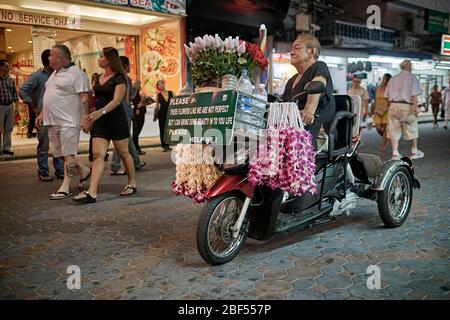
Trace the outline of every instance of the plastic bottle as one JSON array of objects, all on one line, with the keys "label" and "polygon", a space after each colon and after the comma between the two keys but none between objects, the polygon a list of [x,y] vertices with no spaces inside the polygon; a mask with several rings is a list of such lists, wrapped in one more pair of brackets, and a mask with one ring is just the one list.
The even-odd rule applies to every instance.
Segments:
[{"label": "plastic bottle", "polygon": [[[268,98],[268,96],[267,92],[265,88],[265,84],[259,84],[258,88],[256,88],[253,94],[255,97],[266,102],[267,102]],[[265,112],[259,109],[258,109],[254,111],[256,112],[254,113],[258,115],[258,118],[256,122],[258,126],[262,127],[264,124],[264,118]],[[257,106],[262,109],[266,109],[266,104],[262,103],[255,100],[253,104]],[[258,132],[260,131],[259,129]]]},{"label": "plastic bottle", "polygon": [[[237,83],[237,90],[247,95],[251,96],[253,92],[253,87],[250,79],[248,75],[248,71],[246,69],[242,69],[242,74]],[[244,111],[251,112],[251,106],[247,104],[251,102],[251,98],[246,97],[242,95],[238,105],[239,109]],[[242,120],[251,123],[251,116],[247,114],[242,115]],[[248,129],[250,127],[248,124],[238,123],[236,128]]]}]

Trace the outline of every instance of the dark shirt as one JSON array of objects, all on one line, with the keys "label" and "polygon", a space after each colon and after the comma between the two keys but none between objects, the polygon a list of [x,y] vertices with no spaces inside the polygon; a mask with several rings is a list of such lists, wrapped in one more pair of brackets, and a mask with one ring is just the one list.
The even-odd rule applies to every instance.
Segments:
[{"label": "dark shirt", "polygon": [[19,91],[19,95],[23,102],[32,107],[37,108],[39,112],[42,110],[42,101],[45,90],[45,84],[50,76],[45,69],[41,69],[30,75],[26,82],[25,81]]},{"label": "dark shirt", "polygon": [[[332,79],[327,66],[324,62],[317,61],[307,69],[300,80],[293,89],[293,83],[297,75],[297,74],[290,78],[286,85],[284,92],[281,99],[284,101],[289,101],[297,94],[303,92],[306,84],[312,81],[315,77],[320,76],[324,77],[327,81],[326,90],[321,95],[316,112],[315,114],[319,117],[314,121],[319,121],[322,123],[327,122],[331,122],[335,113],[335,101],[333,95],[333,86]],[[307,94],[304,94],[299,97],[297,102],[299,110],[303,110],[307,101]]]},{"label": "dark shirt", "polygon": [[[98,80],[93,88],[95,95],[95,105],[96,111],[104,107],[114,99],[114,94],[116,86],[122,84],[126,84],[126,80],[124,76],[117,73],[111,77],[101,86]],[[126,122],[126,115],[124,107],[123,102],[113,110],[104,115],[100,118],[97,121],[111,124],[121,122],[125,120]]]},{"label": "dark shirt", "polygon": [[13,79],[8,75],[7,76],[1,77],[0,78],[0,104],[3,105],[8,106],[12,104],[13,102],[17,102],[18,101],[18,97],[16,87]]},{"label": "dark shirt", "polygon": [[437,105],[441,103],[441,98],[442,96],[440,92],[433,92],[435,91],[431,92],[430,97],[431,95],[431,104]]},{"label": "dark shirt", "polygon": [[160,93],[158,93],[159,110],[158,111],[158,118],[165,118],[167,115],[168,110],[171,98],[173,97],[173,93],[172,91],[168,91],[168,101],[165,100],[164,96]]}]

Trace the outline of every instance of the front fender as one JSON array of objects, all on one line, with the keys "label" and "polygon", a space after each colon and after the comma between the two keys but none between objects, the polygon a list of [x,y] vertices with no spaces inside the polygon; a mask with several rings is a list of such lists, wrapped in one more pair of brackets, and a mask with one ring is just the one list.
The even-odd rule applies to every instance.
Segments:
[{"label": "front fender", "polygon": [[418,180],[414,176],[414,172],[412,162],[409,158],[403,158],[400,160],[390,160],[384,163],[380,169],[372,185],[371,189],[375,191],[382,191],[386,188],[389,178],[394,171],[399,167],[403,167],[407,168],[411,176],[413,183],[413,188],[420,188],[420,184]]},{"label": "front fender", "polygon": [[205,198],[209,199],[233,190],[241,191],[246,197],[253,198],[254,188],[249,185],[246,175],[238,174],[224,174],[207,190],[205,194]]}]

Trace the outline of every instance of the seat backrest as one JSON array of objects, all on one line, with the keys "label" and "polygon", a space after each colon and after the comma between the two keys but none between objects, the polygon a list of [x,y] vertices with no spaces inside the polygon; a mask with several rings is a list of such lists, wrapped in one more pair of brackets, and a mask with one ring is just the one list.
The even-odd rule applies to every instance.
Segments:
[{"label": "seat backrest", "polygon": [[353,130],[352,139],[354,142],[358,140],[360,135],[360,127],[362,112],[362,101],[360,96],[356,95],[352,95],[350,96],[353,100],[353,111],[356,115],[354,119],[353,120]]},{"label": "seat backrest", "polygon": [[[337,136],[335,139],[335,149],[346,147],[352,145],[351,141],[348,140],[351,139],[352,126],[353,127],[352,123],[342,118],[337,125]],[[354,104],[353,100],[350,96],[346,95],[334,95],[336,106],[336,112],[343,111],[354,112]]]}]

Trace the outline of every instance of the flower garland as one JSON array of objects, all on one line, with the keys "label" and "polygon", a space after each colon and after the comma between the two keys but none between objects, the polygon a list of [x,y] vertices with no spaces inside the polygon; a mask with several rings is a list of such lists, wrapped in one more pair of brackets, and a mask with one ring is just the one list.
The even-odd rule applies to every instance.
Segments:
[{"label": "flower garland", "polygon": [[206,202],[204,195],[208,188],[221,176],[221,172],[214,166],[213,148],[208,146],[202,145],[179,144],[175,147],[176,159],[176,180],[172,182],[172,188],[175,195],[183,195],[192,198],[197,203]]},{"label": "flower garland", "polygon": [[296,104],[286,103],[280,104],[271,104],[269,119],[269,128],[265,130],[266,141],[259,145],[256,153],[252,159],[249,166],[248,180],[252,186],[261,185],[266,185],[273,189],[279,188],[284,191],[297,196],[303,195],[309,192],[313,194],[317,192],[317,186],[314,180],[316,167],[315,162],[315,157],[312,142],[312,135],[304,129]]}]

